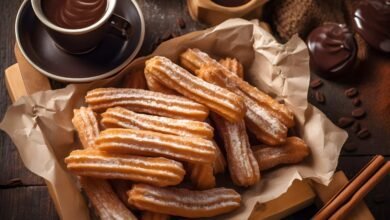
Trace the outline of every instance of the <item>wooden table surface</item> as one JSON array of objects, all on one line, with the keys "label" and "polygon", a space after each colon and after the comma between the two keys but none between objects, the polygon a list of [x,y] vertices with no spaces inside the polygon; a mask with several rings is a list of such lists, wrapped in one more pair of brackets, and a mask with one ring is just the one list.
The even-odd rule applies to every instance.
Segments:
[{"label": "wooden table surface", "polygon": [[[28,171],[24,166],[13,143],[4,132],[0,131],[0,219],[58,219],[56,212],[43,180],[37,176]],[[192,21],[188,14],[185,1],[180,1],[138,0],[139,3],[144,13],[146,24],[146,36],[144,44],[139,55],[145,55],[151,52],[160,40],[170,35],[174,36],[182,34],[207,27],[208,26]],[[0,26],[1,33],[0,42],[0,70],[3,73],[6,68],[15,62],[13,51],[15,41],[14,32],[14,23],[17,11],[22,1],[22,0],[0,1],[0,13],[1,17]],[[374,215],[378,219],[389,219],[390,213],[390,178],[388,175],[365,199],[366,203]],[[367,150],[363,153],[349,153],[343,152],[340,158],[338,168],[344,171],[348,178],[352,178],[374,154],[379,153],[385,154],[386,158],[389,159],[389,146],[381,146],[380,150]],[[3,74],[1,74],[0,79],[0,117],[2,118],[7,108],[11,103],[6,90]],[[313,205],[288,218],[289,219],[309,219],[316,211],[316,207]],[[185,28],[181,29],[177,23],[177,19],[183,19],[186,24]],[[56,89],[65,85],[57,82],[52,82],[52,86]],[[309,95],[309,100],[315,104],[313,97]],[[327,114],[334,114],[334,112],[325,112]]]}]

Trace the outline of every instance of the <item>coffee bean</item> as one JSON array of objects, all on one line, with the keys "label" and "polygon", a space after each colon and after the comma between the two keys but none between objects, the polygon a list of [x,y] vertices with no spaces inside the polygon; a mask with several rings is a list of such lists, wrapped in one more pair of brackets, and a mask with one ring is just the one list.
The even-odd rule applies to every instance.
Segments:
[{"label": "coffee bean", "polygon": [[353,132],[358,133],[360,131],[361,127],[359,122],[355,122],[352,126],[352,128]]},{"label": "coffee bean", "polygon": [[323,82],[319,79],[314,79],[316,80],[312,80],[310,84],[310,87],[313,89],[317,88],[321,86],[322,86]]},{"label": "coffee bean", "polygon": [[346,89],[344,93],[345,93],[346,96],[351,98],[352,97],[356,96],[358,94],[358,90],[355,88],[348,88],[350,89]]},{"label": "coffee bean", "polygon": [[370,133],[367,128],[362,128],[357,134],[357,135],[360,139],[364,139],[369,137],[370,135]]},{"label": "coffee bean", "polygon": [[178,18],[177,21],[178,26],[182,29],[184,29],[186,26],[186,24],[183,18]]},{"label": "coffee bean", "polygon": [[364,116],[365,116],[366,113],[364,109],[362,108],[357,108],[352,111],[352,116],[356,118],[360,118]]},{"label": "coffee bean", "polygon": [[357,146],[354,144],[350,143],[346,143],[343,147],[344,150],[348,152],[352,152],[357,150]]},{"label": "coffee bean", "polygon": [[325,103],[325,95],[322,93],[318,91],[316,91],[315,94],[315,98],[318,103]]},{"label": "coffee bean", "polygon": [[348,127],[354,123],[354,119],[350,117],[342,117],[338,119],[338,126],[342,128],[344,128]]},{"label": "coffee bean", "polygon": [[355,98],[352,100],[352,104],[355,106],[359,106],[361,104],[361,100],[359,98]]}]

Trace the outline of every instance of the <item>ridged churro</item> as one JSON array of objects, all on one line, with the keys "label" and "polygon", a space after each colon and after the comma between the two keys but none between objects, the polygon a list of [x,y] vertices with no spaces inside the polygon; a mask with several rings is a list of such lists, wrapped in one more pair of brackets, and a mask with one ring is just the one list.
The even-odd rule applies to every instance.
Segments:
[{"label": "ridged churro", "polygon": [[72,122],[78,134],[80,141],[85,149],[92,148],[94,148],[94,143],[95,139],[99,134],[99,129],[97,120],[94,112],[89,108],[82,107],[79,109],[75,109],[74,112],[74,117],[72,118]]},{"label": "ridged churro", "polygon": [[211,114],[213,120],[218,131],[220,135],[223,140],[227,156],[228,166],[233,183],[240,186],[248,186],[253,185],[259,181],[260,177],[259,166],[255,158],[251,149],[248,137],[246,131],[245,124],[243,120],[238,123],[231,123],[225,120],[219,116],[215,114]]},{"label": "ridged churro", "polygon": [[176,91],[186,97],[205,105],[215,112],[232,122],[238,121],[243,118],[245,111],[245,106],[241,98],[228,90],[207,82],[193,75],[167,58],[159,56],[156,56],[146,61],[145,74],[150,74],[156,80],[165,86]]},{"label": "ridged churro", "polygon": [[197,49],[187,49],[184,53],[180,55],[181,64],[186,68],[190,69],[193,73],[197,74],[197,70],[206,65],[211,66],[220,70],[224,80],[228,83],[230,88],[235,88],[239,90],[244,94],[250,98],[255,102],[264,107],[272,115],[280,120],[287,128],[294,126],[294,118],[292,112],[284,105],[279,103],[268,95],[254,87],[245,81],[239,78],[236,74],[232,72],[227,68],[210,57],[205,53]]},{"label": "ridged churro", "polygon": [[132,189],[128,193],[129,199],[129,203],[142,210],[144,210],[189,218],[211,217],[232,211],[240,206],[241,196],[235,190],[224,188],[217,188],[201,191],[194,191],[186,189],[172,188],[161,188],[143,184],[135,184]]},{"label": "ridged churro", "polygon": [[89,106],[92,110],[100,112],[112,107],[123,107],[136,112],[145,113],[168,117],[203,121],[208,115],[208,108],[203,105],[183,97],[145,90],[138,89],[104,88],[98,88],[88,92],[85,98]]},{"label": "ridged churro", "polygon": [[120,220],[124,219],[129,220],[136,220],[137,218],[127,208],[119,199],[107,181],[105,180],[98,179],[86,177],[80,177],[80,183],[82,186],[90,201],[94,207],[100,219],[105,220],[113,220],[111,219]]},{"label": "ridged churro", "polygon": [[223,72],[220,68],[216,68],[211,65],[206,65],[201,68],[196,72],[200,72],[203,78],[208,81],[219,85],[225,87],[234,92],[242,97],[247,108],[245,119],[246,124],[250,131],[254,133],[258,140],[264,143],[271,145],[275,145],[280,144],[284,142],[287,136],[287,127],[266,108],[255,101],[241,90],[229,82],[222,73]]},{"label": "ridged churro", "polygon": [[[86,193],[91,203],[94,207],[101,220],[116,219],[136,219],[136,217],[127,209],[125,205],[115,194],[113,190],[109,184],[106,180],[97,179],[88,177],[80,177],[80,183],[82,187]],[[82,107],[79,109],[74,109],[74,116],[72,122],[77,131],[79,135],[79,138],[84,148],[89,149],[94,149],[94,142],[99,133],[99,129],[97,121],[94,112],[89,108]]]},{"label": "ridged churro", "polygon": [[108,129],[101,132],[95,143],[97,148],[101,150],[113,153],[122,153],[146,156],[160,156],[182,161],[193,163],[212,163],[216,158],[216,150],[212,141],[200,138],[192,137],[184,137],[143,130],[125,129]]},{"label": "ridged churro", "polygon": [[285,143],[278,146],[271,146],[261,145],[253,147],[253,153],[259,164],[260,170],[266,170],[282,164],[291,164],[298,163],[302,160],[309,155],[309,149],[305,142],[301,139],[297,137],[288,137]]},{"label": "ridged churro", "polygon": [[192,184],[198,189],[202,189],[200,190],[214,188],[216,185],[216,180],[214,174],[213,166],[210,164],[189,164],[189,172],[188,170],[189,174]]},{"label": "ridged churro", "polygon": [[105,153],[98,150],[74,150],[65,160],[68,170],[77,175],[84,176],[107,179],[119,179],[130,180],[136,182],[146,183],[158,186],[178,185],[183,179],[185,172],[181,163],[165,158],[154,158],[137,156],[123,155],[118,155]]},{"label": "ridged churro", "polygon": [[244,71],[243,66],[237,59],[233,58],[230,58],[229,57],[219,60],[220,65],[221,64],[230,71],[235,74],[240,78],[243,79],[244,77]]},{"label": "ridged churro", "polygon": [[147,211],[142,213],[141,220],[169,220],[170,218],[170,216],[165,214],[157,213]]},{"label": "ridged churro", "polygon": [[182,119],[174,119],[165,117],[142,114],[131,111],[121,107],[116,107],[107,109],[107,111],[102,114],[101,124],[106,128],[126,128],[135,129],[146,130],[181,136],[192,137],[196,137],[208,139],[212,139],[214,130],[208,123],[190,120]]}]

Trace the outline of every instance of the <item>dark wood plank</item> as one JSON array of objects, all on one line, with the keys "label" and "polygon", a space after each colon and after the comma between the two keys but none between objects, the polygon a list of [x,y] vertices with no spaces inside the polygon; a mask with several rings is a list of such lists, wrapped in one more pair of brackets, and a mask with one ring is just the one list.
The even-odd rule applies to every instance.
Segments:
[{"label": "dark wood plank", "polygon": [[34,186],[32,187],[20,187],[8,189],[4,189],[0,190],[0,219],[11,219],[15,220],[36,219],[59,219],[50,197],[47,190],[46,186]]},{"label": "dark wood plank", "polygon": [[[30,185],[44,184],[41,179],[27,170],[24,166],[20,158],[16,149],[4,132],[0,131],[0,159],[1,157],[0,169],[2,173],[0,176],[0,185],[8,184],[11,179],[20,178],[23,183]],[[7,67],[15,62],[13,47],[15,42],[14,33],[14,23],[17,10],[22,0],[16,0],[14,1],[0,1],[0,13],[2,16],[0,24],[1,35],[0,40],[0,52],[1,50],[0,66],[1,72],[4,73],[4,71]],[[7,108],[11,103],[5,85],[3,73],[0,77],[0,98],[1,98],[0,105],[0,116],[3,116]]]},{"label": "dark wood plank", "polygon": [[[141,56],[150,54],[154,50],[158,43],[168,37],[169,35],[174,36],[178,36],[190,32],[197,30],[204,29],[206,26],[192,20],[187,10],[186,1],[164,1],[164,3],[159,0],[138,0],[139,4],[143,11],[145,19],[146,26],[146,30],[145,39],[144,43],[139,54]],[[177,19],[183,19],[185,23],[185,28],[180,28],[177,22]]]}]

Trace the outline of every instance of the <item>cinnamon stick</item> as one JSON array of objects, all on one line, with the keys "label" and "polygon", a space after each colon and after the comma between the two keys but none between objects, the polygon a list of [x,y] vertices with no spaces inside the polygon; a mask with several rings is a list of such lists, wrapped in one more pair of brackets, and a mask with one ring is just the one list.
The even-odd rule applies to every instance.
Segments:
[{"label": "cinnamon stick", "polygon": [[332,220],[344,219],[349,212],[356,204],[362,200],[365,195],[370,191],[389,173],[390,173],[390,161],[388,161],[359,189],[353,194],[352,198],[334,213],[329,219]]},{"label": "cinnamon stick", "polygon": [[341,207],[345,203],[351,198],[353,194],[377,172],[384,163],[384,156],[377,155],[344,187],[330,200],[328,202],[313,218],[315,220],[323,220],[327,219]]}]

